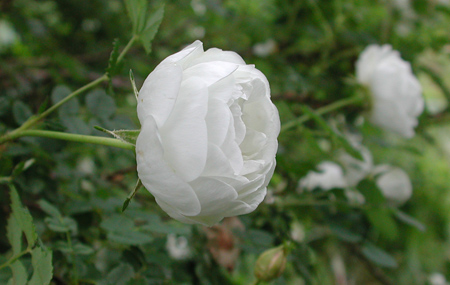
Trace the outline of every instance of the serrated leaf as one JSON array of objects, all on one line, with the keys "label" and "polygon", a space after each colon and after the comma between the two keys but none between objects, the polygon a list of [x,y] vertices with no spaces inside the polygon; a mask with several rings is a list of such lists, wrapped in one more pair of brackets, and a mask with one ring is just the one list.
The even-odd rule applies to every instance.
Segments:
[{"label": "serrated leaf", "polygon": [[42,199],[38,201],[38,204],[44,212],[51,216],[59,219],[62,218],[62,215],[58,209],[54,206],[50,204],[50,203],[43,199]]},{"label": "serrated leaf", "polygon": [[111,77],[115,75],[119,69],[119,67],[117,63],[118,57],[120,53],[119,50],[120,42],[118,38],[116,38],[113,42],[113,49],[112,49],[108,63],[108,68],[107,66],[106,72],[109,78],[111,79]]},{"label": "serrated leaf", "polygon": [[140,34],[140,39],[148,55],[151,51],[151,44],[158,30],[163,18],[164,14],[164,5],[162,5],[147,18],[145,25],[141,33]]},{"label": "serrated leaf", "polygon": [[31,254],[33,269],[33,273],[31,278],[28,284],[31,285],[42,285],[49,284],[53,276],[52,255],[52,251],[45,251],[39,247],[37,247],[32,250]]},{"label": "serrated leaf", "polygon": [[115,113],[116,109],[116,105],[114,99],[106,94],[106,92],[102,89],[96,89],[86,94],[86,104],[89,111],[95,116],[99,118],[104,120],[108,119]]},{"label": "serrated leaf", "polygon": [[17,124],[21,125],[29,118],[33,115],[33,114],[29,106],[27,106],[24,102],[16,100],[18,101],[14,101],[12,108],[13,115],[14,119]]},{"label": "serrated leaf", "polygon": [[94,128],[100,131],[107,133],[111,135],[115,138],[120,140],[123,142],[129,143],[133,145],[137,144],[136,143],[137,138],[140,132],[140,130],[117,130],[111,131],[106,129],[99,126],[94,126]]},{"label": "serrated leaf", "polygon": [[139,35],[142,30],[144,26],[145,21],[147,12],[147,0],[125,0],[125,4],[128,14],[129,17],[132,23],[132,30],[134,35]]},{"label": "serrated leaf", "polygon": [[8,281],[8,285],[25,285],[27,282],[28,274],[25,267],[24,266],[19,260],[16,260],[15,262],[10,265],[9,266],[12,272],[12,276],[10,280]]},{"label": "serrated leaf", "polygon": [[19,196],[13,184],[9,184],[10,188],[11,202],[12,214],[15,218],[18,224],[22,230],[25,234],[29,247],[33,247],[37,239],[37,235],[35,227],[32,221],[32,217],[27,209],[22,206]]},{"label": "serrated leaf", "polygon": [[381,249],[372,244],[368,243],[363,246],[362,251],[363,255],[370,260],[380,266],[385,267],[393,268],[397,267],[397,263],[395,259],[390,255]]},{"label": "serrated leaf", "polygon": [[122,212],[124,212],[128,206],[132,199],[140,188],[141,188],[143,184],[142,183],[140,179],[138,179],[138,180],[133,191],[132,191],[124,202],[123,206],[122,207]]},{"label": "serrated leaf", "polygon": [[127,282],[131,280],[135,273],[133,268],[130,264],[121,263],[110,272],[107,276],[106,280],[106,284],[127,284]]},{"label": "serrated leaf", "polygon": [[22,230],[14,215],[11,215],[8,219],[7,225],[6,230],[7,228],[7,236],[8,240],[11,245],[12,249],[12,254],[14,255],[19,254],[22,250]]},{"label": "serrated leaf", "polygon": [[359,150],[358,150],[341,134],[337,132],[330,126],[328,124],[322,117],[315,112],[309,107],[305,105],[300,106],[300,107],[304,113],[310,116],[323,130],[327,132],[334,142],[338,143],[340,146],[344,148],[347,153],[360,160],[364,160],[362,155]]}]

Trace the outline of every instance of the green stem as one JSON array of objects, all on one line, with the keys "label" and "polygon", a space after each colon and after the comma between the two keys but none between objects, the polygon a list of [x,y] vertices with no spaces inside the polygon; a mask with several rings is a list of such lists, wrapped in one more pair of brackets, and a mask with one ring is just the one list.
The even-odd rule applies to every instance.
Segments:
[{"label": "green stem", "polygon": [[[325,106],[317,109],[315,112],[318,115],[322,115],[339,109],[350,105],[360,103],[362,102],[362,98],[358,96],[354,96],[356,97],[345,98]],[[311,115],[306,114],[284,124],[283,125],[280,132],[283,132],[294,127],[301,125],[310,119],[311,119]]]},{"label": "green stem", "polygon": [[21,257],[26,254],[31,253],[31,248],[28,248],[16,255],[11,257],[8,261],[0,265],[0,270],[1,270],[6,267],[10,265],[20,258]]},{"label": "green stem", "polygon": [[[106,73],[104,75],[78,89],[70,94],[62,100],[58,102],[54,105],[42,113],[31,117],[18,128],[0,137],[0,144],[14,139],[21,136],[20,133],[34,126],[65,103],[73,98],[86,91],[92,88],[109,79]],[[119,55],[117,59],[117,65],[122,61],[124,57],[131,47],[137,40],[138,36],[134,35],[127,44]]]},{"label": "green stem", "polygon": [[77,142],[97,144],[108,146],[116,147],[125,149],[134,150],[135,149],[134,145],[112,138],[93,136],[74,134],[53,131],[37,130],[22,130],[24,131],[17,132],[9,139],[15,139],[20,137],[29,136],[43,137]]},{"label": "green stem", "polygon": [[138,39],[138,37],[137,35],[133,35],[133,36],[127,44],[119,55],[117,59],[117,64],[121,62],[126,54],[132,46]]}]

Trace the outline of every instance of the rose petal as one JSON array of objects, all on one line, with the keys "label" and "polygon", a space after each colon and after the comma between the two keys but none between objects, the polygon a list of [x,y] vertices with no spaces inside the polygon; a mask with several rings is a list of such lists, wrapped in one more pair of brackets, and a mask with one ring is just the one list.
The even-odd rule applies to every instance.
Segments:
[{"label": "rose petal", "polygon": [[206,164],[203,172],[201,176],[228,176],[232,177],[234,175],[234,171],[230,164],[228,159],[220,148],[216,145],[209,143],[208,146],[208,152]]},{"label": "rose petal", "polygon": [[162,126],[171,112],[175,103],[179,90],[182,78],[182,70],[180,66],[169,61],[168,63],[163,65],[161,64],[148,76],[139,92],[137,109],[138,117],[142,125],[147,116],[153,116],[156,122],[158,127]]},{"label": "rose petal", "polygon": [[206,117],[206,121],[208,129],[208,141],[216,145],[222,145],[226,137],[232,116],[227,104],[213,97],[208,100],[208,111]]},{"label": "rose petal", "polygon": [[155,121],[152,116],[148,116],[143,125],[140,133],[136,142],[136,149],[137,169],[138,175],[146,189],[154,195],[157,199],[168,203],[178,212],[184,215],[197,215],[201,209],[200,203],[193,189],[185,182],[180,179],[171,169],[163,157],[164,151],[158,136],[158,129]]},{"label": "rose petal", "polygon": [[224,78],[233,73],[237,70],[239,66],[233,63],[221,62],[204,62],[206,63],[201,63],[190,67],[184,70],[183,75],[186,78],[195,77],[199,80],[203,81],[206,86],[210,86]]},{"label": "rose petal", "polygon": [[230,203],[238,197],[238,195],[235,189],[229,185],[223,182],[213,178],[207,177],[201,177],[189,183],[196,193],[201,205],[201,211],[199,215],[215,215],[220,214],[226,211],[231,205]]},{"label": "rose petal", "polygon": [[208,101],[208,89],[194,78],[190,78],[182,83],[179,95],[175,106],[165,125],[160,129],[161,139],[165,152],[165,157],[177,175],[178,175],[185,181],[192,181],[200,175],[204,168],[206,162],[207,150],[207,128],[205,119],[207,111]]},{"label": "rose petal", "polygon": [[195,59],[190,65],[194,65],[205,62],[227,62],[236,64],[241,65],[245,65],[245,61],[237,53],[230,51],[224,51],[220,49],[216,48],[211,48],[204,52],[202,56]]}]

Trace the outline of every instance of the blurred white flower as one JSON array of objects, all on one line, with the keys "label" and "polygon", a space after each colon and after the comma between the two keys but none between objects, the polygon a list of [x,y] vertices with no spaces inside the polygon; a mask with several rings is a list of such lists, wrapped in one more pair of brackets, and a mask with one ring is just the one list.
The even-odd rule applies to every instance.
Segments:
[{"label": "blurred white flower", "polygon": [[333,162],[325,161],[320,163],[317,167],[318,171],[311,171],[303,178],[299,181],[299,185],[300,189],[305,189],[311,191],[316,188],[320,188],[324,190],[330,190],[334,188],[343,188],[347,187],[347,183],[344,177],[344,174],[341,166]]},{"label": "blurred white flower", "polygon": [[19,41],[19,36],[10,23],[5,20],[0,20],[0,52],[14,44],[18,39]]},{"label": "blurred white flower", "polygon": [[182,260],[188,258],[190,255],[190,251],[187,239],[185,237],[181,236],[178,237],[174,234],[168,234],[167,238],[166,247],[167,250],[170,256],[174,259],[178,260]]},{"label": "blurred white flower", "polygon": [[362,146],[358,146],[359,151],[363,158],[363,160],[357,159],[345,152],[340,152],[338,156],[338,160],[342,165],[344,169],[345,177],[346,182],[349,187],[353,187],[357,185],[360,181],[367,177],[373,168],[373,161],[372,156],[369,150]]},{"label": "blurred white flower", "polygon": [[255,44],[252,49],[254,54],[261,57],[266,57],[271,54],[275,52],[277,48],[277,45],[274,39],[268,39],[267,41]]},{"label": "blurred white flower", "polygon": [[196,42],[163,60],[146,79],[139,93],[137,111],[142,127],[136,143],[137,170],[138,175],[146,189],[152,193],[160,207],[172,217],[185,223],[197,223],[210,226],[227,217],[250,213],[263,201],[276,164],[275,157],[278,145],[277,139],[280,129],[280,122],[277,109],[271,101],[269,84],[265,76],[252,65],[246,65],[242,58],[236,53],[215,48],[204,51],[201,41]]},{"label": "blurred white flower", "polygon": [[431,285],[446,285],[448,284],[445,277],[442,273],[436,272],[434,273],[433,273],[428,277],[428,281],[430,284]]},{"label": "blurred white flower", "polygon": [[360,148],[364,161],[359,160],[346,153],[341,153],[338,158],[344,168],[334,162],[324,161],[317,166],[318,172],[311,171],[303,178],[299,182],[299,190],[306,190],[311,191],[317,188],[324,190],[330,190],[334,188],[347,188],[346,194],[349,199],[356,203],[364,203],[364,198],[360,193],[352,191],[352,188],[357,186],[363,180],[369,177],[375,177],[376,184],[387,200],[390,203],[394,206],[399,206],[405,203],[412,195],[413,188],[410,179],[406,172],[399,168],[388,165],[382,165],[374,166],[372,160],[372,156],[369,150],[361,146]]},{"label": "blurred white flower", "polygon": [[76,167],[77,171],[85,175],[89,175],[94,173],[96,168],[94,160],[90,157],[85,156],[78,160],[77,163]]},{"label": "blurred white flower", "polygon": [[376,183],[378,187],[384,195],[388,201],[392,203],[396,206],[399,206],[403,204],[411,198],[413,188],[409,177],[406,172],[399,168],[388,165],[378,165],[373,171],[373,175],[377,176]]},{"label": "blurred white flower", "polygon": [[290,232],[291,238],[295,241],[299,242],[299,243],[303,242],[306,236],[306,232],[304,226],[300,222],[296,221],[292,223],[291,222]]},{"label": "blurred white flower", "polygon": [[191,6],[193,10],[195,13],[196,14],[200,16],[204,15],[207,9],[205,3],[204,4],[202,0],[191,0]]},{"label": "blurred white flower", "polygon": [[385,129],[395,132],[409,139],[414,136],[414,128],[418,123],[417,117],[421,114],[424,108],[424,101],[422,95],[422,89],[417,79],[413,74],[409,63],[401,59],[399,52],[392,49],[391,45],[369,45],[361,54],[356,64],[356,73],[358,81],[362,84],[367,86],[371,94],[372,101],[369,119],[373,124]]}]

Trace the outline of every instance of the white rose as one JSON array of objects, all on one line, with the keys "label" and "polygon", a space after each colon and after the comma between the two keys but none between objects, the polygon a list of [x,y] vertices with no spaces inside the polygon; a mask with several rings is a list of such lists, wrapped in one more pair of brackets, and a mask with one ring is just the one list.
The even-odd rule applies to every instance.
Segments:
[{"label": "white rose", "polygon": [[325,190],[330,190],[334,188],[343,188],[347,187],[347,182],[345,179],[343,171],[340,165],[330,161],[325,161],[320,163],[317,167],[318,171],[311,171],[303,178],[299,182],[299,187],[306,190],[311,191],[317,188]]},{"label": "white rose", "polygon": [[379,165],[374,169],[373,174],[376,175],[376,183],[378,187],[386,198],[389,201],[396,206],[400,206],[410,199],[413,190],[411,182],[406,172],[399,168],[388,165]]},{"label": "white rose", "polygon": [[359,149],[361,156],[362,154],[363,161],[355,158],[349,154],[345,152],[341,152],[338,156],[338,160],[342,165],[344,169],[345,175],[345,179],[349,187],[355,187],[360,182],[367,177],[373,168],[373,162],[372,155],[369,150],[365,147],[361,145],[357,145],[356,148]]},{"label": "white rose", "polygon": [[157,204],[172,217],[182,222],[212,225],[226,217],[240,215],[252,212],[263,200],[266,194],[266,189],[275,167],[275,157],[280,126],[278,111],[271,101],[269,84],[265,76],[252,65],[246,65],[242,58],[236,53],[213,48],[204,52],[201,41],[196,41],[181,51],[164,59],[146,79],[139,93],[137,111],[142,127],[136,143],[137,171],[143,185],[155,196]]},{"label": "white rose", "polygon": [[414,136],[414,128],[418,123],[417,117],[422,113],[424,106],[424,101],[421,93],[422,89],[417,79],[413,74],[409,63],[401,59],[399,52],[392,49],[390,45],[369,45],[361,54],[356,64],[356,73],[358,81],[368,87],[371,93],[372,99],[372,108],[369,115],[369,120],[374,124],[380,127],[397,133],[409,139]]}]

